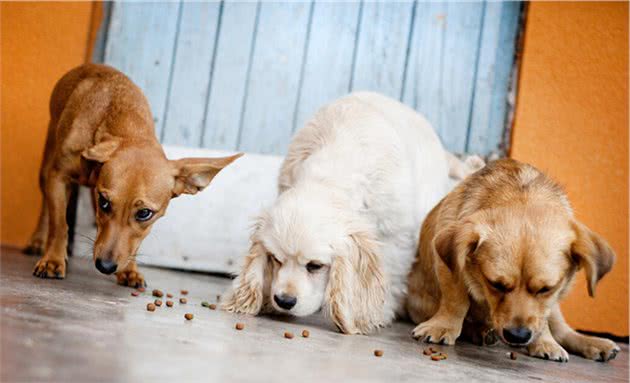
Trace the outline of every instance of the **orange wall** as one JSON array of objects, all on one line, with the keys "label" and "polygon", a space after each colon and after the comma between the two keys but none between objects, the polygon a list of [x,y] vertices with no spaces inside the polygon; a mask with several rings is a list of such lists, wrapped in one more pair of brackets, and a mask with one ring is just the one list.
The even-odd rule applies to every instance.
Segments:
[{"label": "orange wall", "polygon": [[628,3],[541,3],[535,2],[530,4],[527,20],[511,152],[511,157],[532,163],[565,185],[578,218],[607,239],[617,253],[617,264],[598,286],[595,300],[588,297],[584,276],[580,275],[574,289],[562,306],[569,323],[577,328],[609,332],[619,335],[628,335],[628,44]]},{"label": "orange wall", "polygon": [[87,46],[93,5],[89,2],[29,3],[13,3],[1,2],[1,9],[1,101],[0,105],[1,157],[1,193],[0,197],[1,223],[1,243],[23,246],[35,227],[41,202],[38,186],[38,174],[47,128],[49,96],[56,81],[69,69],[84,62],[88,54]]}]

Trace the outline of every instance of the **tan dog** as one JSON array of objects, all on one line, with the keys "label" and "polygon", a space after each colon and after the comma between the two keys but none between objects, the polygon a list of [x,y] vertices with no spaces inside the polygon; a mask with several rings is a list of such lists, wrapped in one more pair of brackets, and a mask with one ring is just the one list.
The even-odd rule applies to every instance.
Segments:
[{"label": "tan dog", "polygon": [[612,267],[616,256],[605,240],[574,219],[568,199],[562,188],[533,167],[510,159],[494,161],[463,181],[434,208],[422,226],[419,252],[409,278],[408,312],[413,321],[420,324],[413,330],[413,336],[432,343],[453,344],[460,335],[465,319],[484,324],[495,331],[504,342],[513,346],[525,346],[531,356],[560,361],[568,361],[567,351],[595,360],[606,361],[615,357],[619,349],[612,341],[578,334],[564,321],[558,302],[568,292],[577,270],[584,268],[587,277],[589,293],[593,296],[596,284]]},{"label": "tan dog", "polygon": [[144,286],[143,276],[138,272],[134,256],[143,238],[148,234],[153,223],[164,214],[171,198],[184,194],[194,194],[206,187],[218,172],[243,154],[222,158],[192,158],[173,161],[168,160],[155,136],[153,118],[147,101],[141,90],[121,72],[104,65],[86,64],[72,70],[62,77],[54,88],[50,102],[50,121],[40,176],[40,187],[44,196],[38,225],[25,251],[30,254],[44,254],[35,266],[33,275],[44,278],[65,278],[67,235],[66,211],[70,183],[76,183],[92,187],[97,206],[96,211],[97,234],[93,256],[97,269],[106,274],[117,273],[118,283],[131,286]]}]

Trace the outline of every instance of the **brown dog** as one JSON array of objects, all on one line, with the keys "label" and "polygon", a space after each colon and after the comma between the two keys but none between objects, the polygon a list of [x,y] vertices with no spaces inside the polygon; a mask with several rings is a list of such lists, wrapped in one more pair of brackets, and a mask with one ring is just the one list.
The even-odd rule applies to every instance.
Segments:
[{"label": "brown dog", "polygon": [[409,277],[408,312],[413,321],[420,324],[413,330],[413,336],[431,343],[453,344],[460,335],[465,320],[483,324],[494,330],[505,343],[514,346],[525,346],[531,356],[560,361],[568,361],[567,351],[595,360],[606,361],[615,357],[619,349],[612,341],[578,334],[564,321],[558,302],[567,292],[578,269],[585,268],[589,292],[593,296],[596,284],[612,267],[616,256],[605,240],[574,219],[568,199],[562,188],[533,167],[510,159],[494,161],[464,180],[433,209],[422,226],[419,252]]},{"label": "brown dog", "polygon": [[35,266],[33,275],[44,278],[64,278],[66,274],[67,240],[66,210],[69,194],[69,184],[76,183],[92,187],[97,206],[96,211],[97,235],[94,245],[93,259],[98,270],[106,274],[117,273],[118,283],[131,286],[144,286],[144,277],[138,272],[134,256],[143,238],[148,234],[153,223],[164,214],[171,198],[184,194],[194,194],[206,187],[218,172],[243,154],[239,154],[229,157],[168,160],[155,136],[153,118],[147,101],[141,90],[121,72],[105,65],[87,64],[70,71],[60,79],[53,90],[50,102],[50,121],[40,176],[40,185],[43,195],[43,202],[38,225],[25,251],[31,254],[44,254]]}]

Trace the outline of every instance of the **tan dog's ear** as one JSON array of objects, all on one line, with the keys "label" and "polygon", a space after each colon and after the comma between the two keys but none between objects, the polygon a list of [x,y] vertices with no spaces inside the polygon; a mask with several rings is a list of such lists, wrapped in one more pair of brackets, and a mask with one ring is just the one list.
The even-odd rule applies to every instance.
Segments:
[{"label": "tan dog's ear", "polygon": [[222,301],[222,309],[230,312],[257,315],[268,305],[273,268],[272,261],[267,254],[263,246],[259,242],[254,241],[251,246],[248,254],[245,259],[243,267],[238,275],[233,282],[232,289]]},{"label": "tan dog's ear", "polygon": [[112,136],[107,136],[105,139],[93,146],[84,150],[81,155],[84,158],[89,161],[94,161],[99,163],[103,163],[107,161],[118,148],[121,142],[119,138]]},{"label": "tan dog's ear", "polygon": [[455,276],[464,268],[467,257],[471,255],[478,247],[481,243],[481,235],[473,222],[465,222],[452,224],[440,231],[435,237],[433,241],[433,246],[436,252]]},{"label": "tan dog's ear", "polygon": [[597,283],[604,275],[610,271],[615,261],[616,257],[615,253],[606,241],[583,224],[573,220],[572,227],[577,237],[571,245],[571,252],[573,259],[577,262],[580,267],[584,267],[586,273],[588,293],[592,298],[595,293],[595,287]]},{"label": "tan dog's ear", "polygon": [[350,236],[350,243],[340,248],[332,263],[326,293],[327,308],[330,316],[341,332],[348,334],[366,334],[379,327],[383,327],[384,319],[383,307],[385,299],[385,280],[379,260],[376,253],[378,246],[377,242],[366,233],[356,233]]},{"label": "tan dog's ear", "polygon": [[232,156],[217,158],[186,158],[172,161],[175,168],[175,185],[173,191],[173,198],[183,194],[195,194],[199,191],[203,190],[219,172],[221,170],[243,155],[243,153],[239,153]]}]

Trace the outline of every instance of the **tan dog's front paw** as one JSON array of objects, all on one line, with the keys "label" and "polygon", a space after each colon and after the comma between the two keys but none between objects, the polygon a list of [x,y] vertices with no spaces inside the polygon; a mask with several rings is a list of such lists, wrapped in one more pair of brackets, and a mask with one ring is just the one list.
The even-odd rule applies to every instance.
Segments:
[{"label": "tan dog's front paw", "polygon": [[22,250],[23,254],[30,255],[41,255],[44,253],[45,245],[45,241],[41,239],[37,238],[31,238],[31,239],[25,248]]},{"label": "tan dog's front paw", "polygon": [[412,332],[413,337],[418,340],[423,340],[428,343],[451,345],[455,344],[456,339],[458,338],[461,332],[461,327],[451,326],[448,325],[448,321],[436,320],[430,320],[422,323],[415,328]]},{"label": "tan dog's front paw", "polygon": [[116,273],[117,281],[118,284],[123,286],[134,287],[132,288],[144,287],[146,286],[146,282],[142,274],[136,270],[126,270]]},{"label": "tan dog's front paw", "polygon": [[603,362],[611,360],[615,358],[620,349],[613,341],[607,339],[594,337],[585,337],[585,338],[574,351],[579,354],[588,359]]},{"label": "tan dog's front paw", "polygon": [[64,279],[66,275],[66,260],[62,259],[52,258],[44,256],[37,262],[33,271],[33,275],[40,278],[47,278]]},{"label": "tan dog's front paw", "polygon": [[553,339],[539,339],[527,346],[527,351],[530,356],[539,358],[547,360],[551,360],[559,362],[568,362],[569,358],[569,355],[565,349],[561,346]]}]

